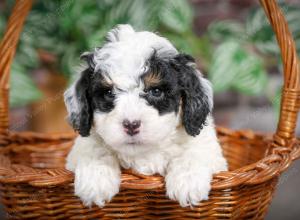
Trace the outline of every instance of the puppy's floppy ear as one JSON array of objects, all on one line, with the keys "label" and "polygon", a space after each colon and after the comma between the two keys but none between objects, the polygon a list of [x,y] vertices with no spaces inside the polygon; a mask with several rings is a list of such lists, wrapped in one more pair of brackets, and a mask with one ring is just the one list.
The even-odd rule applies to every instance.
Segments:
[{"label": "puppy's floppy ear", "polygon": [[83,54],[82,59],[86,60],[89,66],[87,69],[82,72],[80,78],[69,88],[68,88],[64,94],[64,98],[65,104],[67,108],[68,114],[68,118],[70,123],[74,129],[74,130],[78,131],[80,135],[84,137],[89,136],[93,118],[93,113],[90,101],[89,92],[90,82],[91,76],[93,73],[93,66],[91,65],[92,59],[91,54]]},{"label": "puppy's floppy ear", "polygon": [[194,136],[198,135],[205,124],[207,116],[209,115],[212,109],[212,91],[211,86],[208,80],[204,79],[199,71],[195,67],[195,63],[194,59],[190,56],[185,54],[179,54],[174,58],[173,65],[178,73],[178,79],[179,85],[181,89],[182,103],[182,122],[184,126],[186,131],[189,135]]}]

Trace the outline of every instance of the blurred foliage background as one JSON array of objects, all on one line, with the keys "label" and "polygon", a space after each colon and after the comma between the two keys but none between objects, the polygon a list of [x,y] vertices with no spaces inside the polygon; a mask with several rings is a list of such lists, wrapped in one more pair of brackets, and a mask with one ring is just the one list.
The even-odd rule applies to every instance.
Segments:
[{"label": "blurred foliage background", "polygon": [[[278,99],[274,93],[269,94],[266,90],[268,83],[268,70],[275,68],[281,72],[280,53],[272,30],[261,7],[253,7],[247,14],[244,22],[233,20],[212,21],[206,32],[198,37],[193,30],[194,11],[189,1],[185,0],[129,0],[125,1],[115,0],[104,0],[100,1],[88,0],[83,1],[69,0],[62,1],[58,0],[47,1],[37,0],[26,22],[12,69],[10,101],[12,107],[23,106],[42,98],[42,94],[37,87],[30,74],[35,69],[44,66],[50,69],[55,69],[70,81],[74,79],[80,65],[79,56],[84,51],[91,50],[102,43],[106,32],[117,24],[128,23],[132,25],[138,30],[148,30],[158,32],[172,41],[179,50],[193,55],[198,61],[201,70],[212,81],[214,90],[218,93],[230,90],[249,96],[266,96],[278,108]],[[285,13],[291,29],[296,39],[298,51],[300,51],[300,27],[299,22],[300,18],[299,7],[281,3],[282,8]],[[7,20],[14,1],[7,1],[1,12],[0,21],[0,34],[2,35]]]}]

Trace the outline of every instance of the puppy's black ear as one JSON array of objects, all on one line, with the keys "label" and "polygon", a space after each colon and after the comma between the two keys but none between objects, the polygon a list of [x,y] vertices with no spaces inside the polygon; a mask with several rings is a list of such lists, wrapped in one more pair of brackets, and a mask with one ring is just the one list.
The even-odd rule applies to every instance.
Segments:
[{"label": "puppy's black ear", "polygon": [[68,112],[68,118],[71,125],[73,126],[74,130],[78,131],[80,135],[84,137],[89,136],[92,124],[93,118],[93,113],[90,101],[89,92],[91,74],[94,73],[89,69],[87,69],[81,73],[81,77],[64,93],[64,99]]},{"label": "puppy's black ear", "polygon": [[178,75],[178,79],[179,85],[181,89],[182,107],[182,122],[184,126],[186,131],[189,135],[194,136],[198,135],[205,124],[208,116],[212,109],[212,90],[209,82],[201,76],[201,73],[195,68],[195,64],[194,60],[191,56],[184,54],[179,54],[174,58],[173,65],[177,71]]}]

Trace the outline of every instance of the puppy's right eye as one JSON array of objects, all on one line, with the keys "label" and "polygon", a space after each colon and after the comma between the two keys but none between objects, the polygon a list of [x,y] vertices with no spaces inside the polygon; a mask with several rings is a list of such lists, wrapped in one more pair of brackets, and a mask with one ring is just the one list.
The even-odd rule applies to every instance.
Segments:
[{"label": "puppy's right eye", "polygon": [[154,88],[149,90],[149,94],[154,97],[158,98],[162,97],[164,93],[163,92],[163,91],[157,88]]},{"label": "puppy's right eye", "polygon": [[115,98],[115,94],[113,93],[112,89],[107,89],[109,90],[105,90],[103,96],[104,94],[104,98],[107,100],[113,100]]}]

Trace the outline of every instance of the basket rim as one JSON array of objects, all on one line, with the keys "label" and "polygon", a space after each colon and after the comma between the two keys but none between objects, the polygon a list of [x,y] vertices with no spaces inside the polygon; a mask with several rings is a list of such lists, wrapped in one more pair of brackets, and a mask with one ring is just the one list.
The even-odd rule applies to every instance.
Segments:
[{"label": "basket rim", "polygon": [[[211,183],[212,190],[220,190],[241,185],[253,185],[265,182],[279,175],[288,168],[292,161],[300,157],[300,141],[296,139],[290,144],[294,145],[285,147],[279,146],[272,147],[271,152],[267,155],[258,161],[231,171],[223,171],[213,175],[213,179]],[[15,164],[11,163],[10,158],[4,154],[21,145],[26,147],[26,143],[18,143],[18,141],[0,150],[0,183],[5,184],[28,184],[35,187],[53,187],[74,182],[74,173],[64,168],[51,168],[45,169],[33,168],[25,165]],[[164,188],[164,178],[159,175],[143,175],[133,171],[123,169],[121,176],[121,189],[139,189],[146,190]],[[14,137],[29,139],[37,138],[37,140],[44,141],[56,144],[58,140],[65,140],[62,145],[70,142],[75,137],[75,133],[53,134],[51,135],[42,133],[28,132],[18,132],[10,134]],[[221,127],[217,127],[218,133],[229,136],[251,139],[259,138],[267,144],[271,144],[272,140],[265,135],[249,130],[234,130]]]}]

